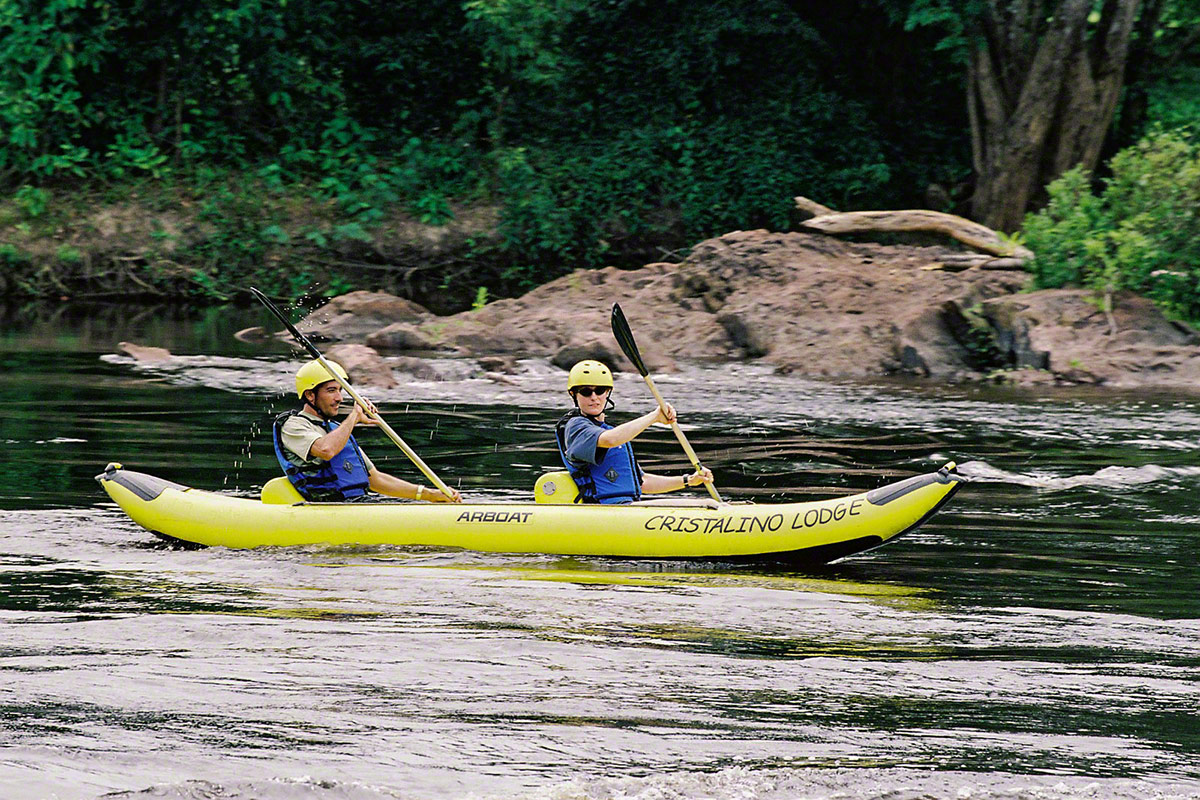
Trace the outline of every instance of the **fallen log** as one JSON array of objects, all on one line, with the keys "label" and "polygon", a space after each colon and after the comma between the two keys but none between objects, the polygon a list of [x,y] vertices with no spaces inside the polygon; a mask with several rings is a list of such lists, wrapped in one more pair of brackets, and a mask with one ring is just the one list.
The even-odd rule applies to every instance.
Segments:
[{"label": "fallen log", "polygon": [[1000,258],[996,259],[990,259],[978,265],[980,269],[991,270],[1011,270],[1024,271],[1026,266],[1026,260],[1019,258]]},{"label": "fallen log", "polygon": [[1023,261],[1032,259],[1033,253],[1025,247],[1002,239],[997,232],[980,224],[952,214],[922,209],[887,211],[837,212],[803,197],[795,197],[794,201],[798,209],[815,216],[799,224],[801,228],[829,234],[848,234],[878,231],[889,232],[911,232],[918,231],[942,233],[980,251],[997,256],[1017,258]]},{"label": "fallen log", "polygon": [[925,270],[940,270],[954,272],[964,271],[970,269],[993,270],[1005,270],[1024,271],[1026,262],[1018,258],[1000,258],[985,254],[973,253],[975,254],[948,254],[939,257],[937,263],[921,268]]}]

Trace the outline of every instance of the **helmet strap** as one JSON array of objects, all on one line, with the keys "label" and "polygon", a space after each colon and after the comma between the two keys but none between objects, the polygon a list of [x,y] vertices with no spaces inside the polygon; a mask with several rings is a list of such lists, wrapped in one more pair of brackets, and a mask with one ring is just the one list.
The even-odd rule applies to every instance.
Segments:
[{"label": "helmet strap", "polygon": [[306,411],[311,409],[310,413],[327,421],[335,418],[324,414],[315,403],[316,397],[316,393],[315,389],[306,390],[305,394],[311,391],[313,394],[313,398],[311,401],[306,397],[302,399],[302,410]]}]

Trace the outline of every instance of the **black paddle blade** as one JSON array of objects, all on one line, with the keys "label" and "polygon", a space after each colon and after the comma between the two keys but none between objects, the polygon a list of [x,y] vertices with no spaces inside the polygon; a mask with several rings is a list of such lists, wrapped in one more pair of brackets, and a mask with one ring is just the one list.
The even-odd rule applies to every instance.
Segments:
[{"label": "black paddle blade", "polygon": [[614,303],[612,308],[611,321],[612,332],[620,348],[630,361],[643,377],[648,376],[648,371],[643,361],[627,321],[618,303]]},{"label": "black paddle blade", "polygon": [[287,317],[269,298],[255,287],[250,287],[250,292],[272,312],[283,324],[296,341],[315,358],[322,358],[321,353],[290,321]]}]

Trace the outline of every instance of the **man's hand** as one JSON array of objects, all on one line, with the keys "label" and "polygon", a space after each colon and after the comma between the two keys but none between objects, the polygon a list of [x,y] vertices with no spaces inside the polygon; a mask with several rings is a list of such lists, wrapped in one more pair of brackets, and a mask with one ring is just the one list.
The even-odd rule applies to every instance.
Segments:
[{"label": "man's hand", "polygon": [[436,488],[432,488],[422,491],[422,498],[430,502],[439,503],[462,503],[461,493],[451,487],[447,487],[452,494],[448,497]]},{"label": "man's hand", "polygon": [[355,403],[349,415],[353,420],[355,425],[377,426],[379,422],[372,416],[368,416],[368,414],[377,416],[378,412],[377,407],[371,402],[364,398],[365,408],[361,405]]},{"label": "man's hand", "polygon": [[676,421],[676,413],[672,405],[668,403],[665,403],[658,408],[654,422],[660,424],[669,426]]},{"label": "man's hand", "polygon": [[709,468],[701,467],[699,471],[686,477],[686,485],[693,487],[703,484],[710,484],[714,482],[713,474]]}]

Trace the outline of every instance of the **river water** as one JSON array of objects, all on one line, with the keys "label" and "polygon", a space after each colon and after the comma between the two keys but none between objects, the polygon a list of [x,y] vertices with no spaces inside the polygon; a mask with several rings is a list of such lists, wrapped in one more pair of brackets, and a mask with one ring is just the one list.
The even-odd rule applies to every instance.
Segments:
[{"label": "river water", "polygon": [[[123,516],[92,479],[110,461],[190,485],[249,496],[277,471],[265,427],[285,407],[294,359],[285,348],[244,345],[230,333],[265,320],[256,311],[32,308],[0,316],[0,433],[8,473],[0,498],[0,797],[685,799],[1200,798],[1200,404],[1194,398],[890,383],[817,383],[750,366],[690,367],[658,381],[725,496],[764,503],[858,492],[956,459],[971,480],[927,526],[876,551],[808,572],[727,564],[513,556],[393,548],[172,550]],[[510,385],[485,379],[467,362],[444,363],[460,379],[371,393],[391,423],[442,477],[476,499],[527,499],[538,472],[556,463],[550,430],[563,407],[562,372],[528,361]],[[650,470],[682,471],[686,463],[668,432],[639,438],[639,455]],[[169,347],[176,356],[155,366],[112,355],[119,340]],[[618,376],[617,416],[651,407],[645,386],[628,374]],[[363,444],[381,468],[414,478],[403,456],[376,433]]]}]

